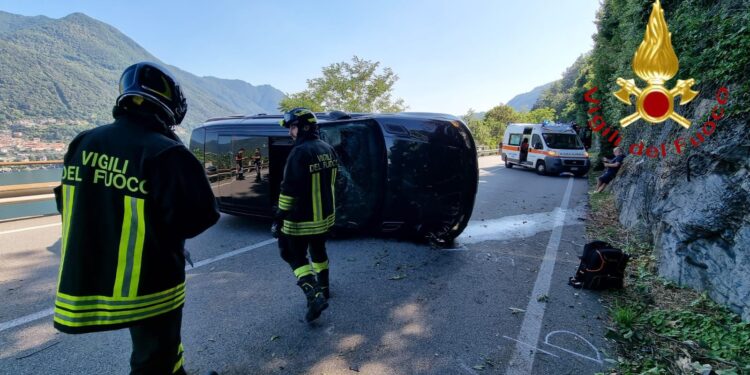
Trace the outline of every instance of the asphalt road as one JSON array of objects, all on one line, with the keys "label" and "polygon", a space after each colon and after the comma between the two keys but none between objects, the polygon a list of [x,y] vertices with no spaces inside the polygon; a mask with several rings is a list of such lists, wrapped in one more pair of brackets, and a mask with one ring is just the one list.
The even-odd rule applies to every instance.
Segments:
[{"label": "asphalt road", "polygon": [[[186,370],[199,375],[213,368],[223,374],[591,374],[608,369],[610,348],[603,338],[605,313],[597,293],[573,289],[565,283],[575,270],[583,247],[587,183],[584,178],[538,176],[530,170],[504,168],[498,156],[480,158],[480,185],[472,221],[453,249],[440,249],[391,239],[360,238],[329,240],[332,292],[329,308],[315,324],[303,323],[305,301],[289,267],[280,259],[266,222],[224,215],[216,226],[187,243],[197,267],[188,271],[187,298],[183,321],[183,341],[186,352]],[[59,259],[60,237],[60,216],[0,223],[0,374],[127,374],[131,340],[127,330],[71,336],[54,331],[51,315]]]}]

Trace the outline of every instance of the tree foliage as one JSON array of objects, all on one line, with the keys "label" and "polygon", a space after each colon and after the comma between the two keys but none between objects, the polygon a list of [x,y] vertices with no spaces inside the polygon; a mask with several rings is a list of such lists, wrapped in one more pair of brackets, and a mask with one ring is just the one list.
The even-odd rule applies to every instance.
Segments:
[{"label": "tree foliage", "polygon": [[575,106],[572,104],[575,100],[574,96],[576,89],[576,83],[582,69],[588,62],[589,57],[587,53],[579,57],[563,74],[562,78],[552,83],[550,87],[542,93],[532,109],[533,110],[541,108],[550,108],[554,110],[554,113],[559,114],[559,121],[568,123],[576,120]]},{"label": "tree foliage", "polygon": [[529,112],[516,112],[510,105],[501,104],[492,108],[486,112],[483,119],[479,119],[475,118],[476,112],[471,108],[462,118],[470,129],[477,144],[495,148],[501,141],[506,128],[509,123],[540,123],[545,120],[556,121],[555,110],[551,108],[539,108]]},{"label": "tree foliage", "polygon": [[392,99],[392,88],[399,78],[390,68],[386,67],[379,73],[380,62],[374,62],[354,56],[350,62],[338,62],[322,68],[322,76],[307,80],[307,90],[290,95],[281,101],[279,109],[284,111],[297,107],[306,107],[316,111],[331,110],[342,110],[348,112],[400,112],[406,109],[403,99]]}]

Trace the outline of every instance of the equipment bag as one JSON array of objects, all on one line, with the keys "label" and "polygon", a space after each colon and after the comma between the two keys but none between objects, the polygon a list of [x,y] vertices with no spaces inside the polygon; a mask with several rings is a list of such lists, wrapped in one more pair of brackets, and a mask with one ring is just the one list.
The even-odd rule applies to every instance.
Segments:
[{"label": "equipment bag", "polygon": [[623,288],[624,275],[625,269],[630,256],[619,249],[613,248],[609,243],[601,241],[594,241],[584,246],[583,256],[578,257],[582,260],[574,277],[569,278],[569,285],[578,288],[601,290],[612,288]]}]

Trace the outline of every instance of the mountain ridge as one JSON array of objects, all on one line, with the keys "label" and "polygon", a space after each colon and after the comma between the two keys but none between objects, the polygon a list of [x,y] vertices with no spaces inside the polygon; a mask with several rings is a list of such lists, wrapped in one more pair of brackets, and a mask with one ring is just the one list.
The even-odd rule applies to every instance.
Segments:
[{"label": "mountain ridge", "polygon": [[[0,11],[0,129],[7,129],[22,120],[33,123],[35,119],[56,119],[60,123],[82,123],[84,128],[111,122],[111,110],[117,95],[117,84],[120,74],[127,66],[140,61],[152,61],[166,66],[180,82],[188,102],[188,112],[184,122],[186,131],[212,117],[238,113],[277,113],[278,102],[286,95],[269,84],[255,86],[239,79],[224,79],[213,77],[200,77],[162,61],[114,27],[81,13],[75,13],[56,19],[40,16],[29,17]],[[50,129],[41,137],[52,139],[56,137],[69,138],[73,132]]]},{"label": "mountain ridge", "polygon": [[536,87],[529,91],[515,96],[510,100],[508,101],[507,105],[511,107],[518,112],[524,112],[529,111],[533,108],[537,101],[544,91],[548,89],[556,81],[554,81]]}]

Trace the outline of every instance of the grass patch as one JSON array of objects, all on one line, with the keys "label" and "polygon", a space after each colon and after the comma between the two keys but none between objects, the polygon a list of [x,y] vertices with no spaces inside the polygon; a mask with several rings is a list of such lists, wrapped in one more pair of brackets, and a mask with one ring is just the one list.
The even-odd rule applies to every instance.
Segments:
[{"label": "grass patch", "polygon": [[[656,258],[653,253],[652,245],[642,241],[619,224],[613,195],[606,189],[601,193],[589,195],[590,210],[587,231],[587,238],[606,241],[632,255],[627,272],[626,287],[622,290],[603,294],[603,299],[610,312],[610,326],[606,336],[617,343],[617,365],[612,374],[750,374],[750,323],[742,322],[738,315],[711,301],[706,295],[687,288],[680,288],[672,282],[658,277]],[[595,188],[599,172],[591,172],[588,176],[591,190]]]}]

